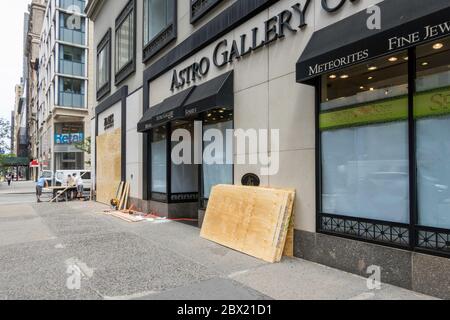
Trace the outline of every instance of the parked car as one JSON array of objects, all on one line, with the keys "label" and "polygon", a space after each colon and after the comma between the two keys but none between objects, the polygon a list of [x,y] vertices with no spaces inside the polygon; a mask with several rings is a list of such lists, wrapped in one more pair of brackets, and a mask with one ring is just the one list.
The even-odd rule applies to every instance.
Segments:
[{"label": "parked car", "polygon": [[53,184],[54,175],[52,171],[47,170],[43,170],[42,173],[42,175],[47,182],[48,184],[48,186],[52,186]]},{"label": "parked car", "polygon": [[55,174],[55,185],[58,186],[65,186],[67,185],[68,177],[69,175],[74,176],[74,175],[81,176],[83,180],[84,191],[85,190],[91,190],[92,186],[91,173],[91,171],[81,170],[57,170]]}]

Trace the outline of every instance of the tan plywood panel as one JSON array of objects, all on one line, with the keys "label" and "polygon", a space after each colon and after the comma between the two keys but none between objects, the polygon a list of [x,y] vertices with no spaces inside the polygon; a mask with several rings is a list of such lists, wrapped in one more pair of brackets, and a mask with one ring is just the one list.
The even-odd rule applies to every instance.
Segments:
[{"label": "tan plywood panel", "polygon": [[97,175],[96,173],[97,181],[97,201],[109,205],[111,200],[116,197],[117,189],[121,182],[121,129],[109,132],[97,137]]},{"label": "tan plywood panel", "polygon": [[239,186],[221,185],[214,187],[210,198],[201,234],[202,238],[209,240],[268,262],[280,262],[286,246],[286,242],[293,212],[293,206],[295,198],[295,192],[291,190],[286,190]]}]

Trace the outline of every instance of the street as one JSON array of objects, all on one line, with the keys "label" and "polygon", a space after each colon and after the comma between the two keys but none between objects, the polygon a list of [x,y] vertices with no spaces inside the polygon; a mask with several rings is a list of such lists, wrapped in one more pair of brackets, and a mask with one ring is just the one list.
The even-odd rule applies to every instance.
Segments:
[{"label": "street", "polygon": [[339,299],[367,300],[382,299],[431,299],[428,297],[383,283],[381,290],[368,290],[366,279],[340,271],[298,259],[286,259],[280,264],[268,264],[199,238],[199,229],[175,222],[159,223],[145,222],[132,224],[101,213],[108,207],[92,202],[74,202],[67,204],[34,203],[33,183],[14,183],[10,189],[4,184],[0,186],[0,300],[24,299],[129,300],[135,299],[154,300],[179,300],[184,299],[209,300],[320,299],[332,300]]}]

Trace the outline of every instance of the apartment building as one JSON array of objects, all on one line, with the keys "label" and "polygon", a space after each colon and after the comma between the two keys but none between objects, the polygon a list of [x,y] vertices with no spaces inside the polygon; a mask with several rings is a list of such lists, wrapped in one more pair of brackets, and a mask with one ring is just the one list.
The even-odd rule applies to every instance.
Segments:
[{"label": "apartment building", "polygon": [[[26,118],[27,126],[28,148],[28,156],[30,160],[38,160],[39,148],[39,135],[38,112],[38,74],[40,38],[43,25],[45,12],[46,8],[47,0],[32,0],[28,7],[27,18],[27,22],[24,29],[25,38],[24,49],[24,77],[26,85],[24,94],[26,103]],[[30,168],[30,179],[37,180],[39,173],[39,167]]]},{"label": "apartment building", "polygon": [[19,157],[27,157],[27,148],[26,125],[26,110],[24,94],[24,85],[23,78],[21,78],[21,83],[15,86],[15,95],[14,118],[14,147],[12,153]]},{"label": "apartment building", "polygon": [[42,30],[40,35],[38,77],[38,105],[37,110],[38,140],[38,158],[42,170],[65,170],[90,169],[90,154],[80,147],[90,136],[90,127],[89,114],[94,102],[89,79],[93,77],[90,65],[90,49],[92,26],[84,13],[86,2],[82,0],[49,0],[46,7]]},{"label": "apartment building", "polygon": [[[20,78],[20,83],[15,86],[15,100],[14,109],[12,117],[11,130],[12,140],[11,153],[15,155],[10,164],[9,165],[14,168],[13,172],[15,177],[27,178],[29,173],[28,168],[28,143],[26,119],[26,98],[24,94],[26,84],[23,78]],[[25,17],[25,22],[27,21]]]},{"label": "apartment building", "polygon": [[[95,160],[97,201],[108,203],[114,195],[121,180],[131,184],[131,200],[137,209],[174,218],[202,218],[207,207],[211,187],[217,184],[251,184],[296,189],[295,218],[295,256],[365,276],[370,266],[379,266],[382,282],[449,299],[450,273],[450,184],[449,147],[450,27],[450,5],[448,0],[333,0],[90,0],[86,12],[95,25],[94,46],[96,53],[96,116],[92,123],[92,135],[96,137]],[[279,135],[262,140],[262,151],[232,149],[233,164],[229,165],[225,153],[217,153],[215,165],[174,162],[171,155],[181,141],[172,141],[172,133],[181,128],[202,138],[205,149],[212,143],[201,133],[211,129],[222,132],[231,129],[278,131]],[[279,160],[279,170],[269,173],[264,162],[242,164],[236,159],[256,156]]]}]

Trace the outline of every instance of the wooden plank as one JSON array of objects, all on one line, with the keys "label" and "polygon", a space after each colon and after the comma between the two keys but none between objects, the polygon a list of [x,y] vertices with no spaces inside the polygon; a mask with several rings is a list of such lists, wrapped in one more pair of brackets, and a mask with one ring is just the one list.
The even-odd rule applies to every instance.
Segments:
[{"label": "wooden plank", "polygon": [[117,187],[121,181],[121,128],[104,134],[97,137],[97,145],[96,149],[97,153],[97,170],[96,174],[97,182],[97,201],[104,204],[110,205],[110,201],[117,195]]},{"label": "wooden plank", "polygon": [[123,203],[125,199],[126,191],[128,187],[128,183],[125,183],[123,191],[120,198],[119,208],[118,206],[119,212],[123,206]]},{"label": "wooden plank", "polygon": [[130,191],[130,185],[128,182],[127,187],[125,193],[125,199],[121,210],[126,210],[128,206],[128,202]]},{"label": "wooden plank", "polygon": [[109,212],[104,212],[103,214],[117,218],[118,218],[124,221],[132,223],[135,223],[144,221],[145,220],[141,217],[136,217],[131,215],[116,211],[113,211]]},{"label": "wooden plank", "polygon": [[287,236],[286,240],[286,244],[284,249],[283,256],[288,257],[294,257],[294,238],[295,234],[294,229],[294,220],[295,220],[294,216],[292,216],[290,225]]},{"label": "wooden plank", "polygon": [[293,211],[295,199],[295,192],[286,190],[289,194],[288,196],[288,200],[286,204],[284,218],[283,216],[282,222],[278,245],[276,255],[277,262],[281,261],[283,254],[286,248],[289,230],[291,225],[293,215]]},{"label": "wooden plank", "polygon": [[295,192],[287,190],[221,185],[213,188],[209,202],[201,234],[202,237],[233,249],[272,263],[280,260],[285,247],[287,235],[291,219]]},{"label": "wooden plank", "polygon": [[118,188],[115,199],[119,200],[123,191],[124,183],[125,182],[120,182],[119,188]]}]

